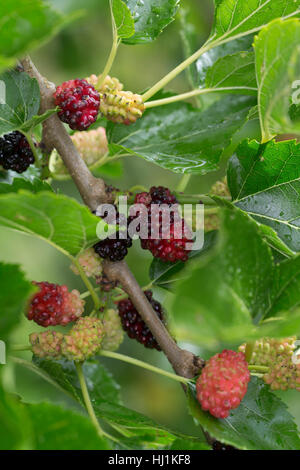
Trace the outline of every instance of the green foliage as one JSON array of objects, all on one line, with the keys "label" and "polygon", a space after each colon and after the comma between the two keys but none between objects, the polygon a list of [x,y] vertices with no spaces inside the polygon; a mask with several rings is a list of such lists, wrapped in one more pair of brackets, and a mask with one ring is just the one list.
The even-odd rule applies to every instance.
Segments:
[{"label": "green foliage", "polygon": [[292,87],[293,82],[300,76],[300,54],[299,50],[300,32],[300,22],[297,18],[284,21],[278,20],[271,23],[268,27],[264,28],[256,38],[254,42],[256,62],[256,69],[258,88],[258,106],[260,117],[262,136],[262,142],[266,142],[276,135],[281,133],[296,132],[300,130],[300,126],[298,122],[293,122],[290,117],[289,111]]},{"label": "green foliage", "polygon": [[204,412],[194,396],[194,391],[192,388],[189,393],[189,404],[190,412],[203,428],[218,440],[226,444],[232,445],[238,449],[249,450],[277,450],[300,449],[300,441],[296,426],[285,404],[260,380],[253,377],[249,384],[247,393],[239,407],[231,412],[228,418],[222,420],[214,418],[207,412]]},{"label": "green foliage", "polygon": [[299,165],[300,145],[293,141],[281,142],[271,142],[266,145],[261,145],[254,141],[252,142],[243,142],[237,150],[236,154],[230,160],[228,170],[228,182],[234,202],[242,210],[247,212],[259,222],[273,228],[281,239],[292,251],[296,252],[300,250],[299,226],[297,222],[299,215],[299,194],[300,190],[299,181]]},{"label": "green foliage", "polygon": [[35,404],[27,405],[26,408],[31,420],[34,434],[35,442],[34,448],[37,450],[66,450],[70,449],[77,450],[105,450],[109,449],[109,445],[105,438],[99,438],[96,431],[91,422],[88,418],[72,411],[49,403]]},{"label": "green foliage", "polygon": [[221,155],[223,151],[230,143],[232,136],[246,120],[249,110],[255,103],[254,98],[238,97],[233,102],[232,97],[228,95],[203,112],[185,103],[175,103],[152,109],[146,112],[142,118],[129,127],[115,124],[109,125],[108,129],[109,147],[111,154],[131,154],[141,157],[166,169],[179,173],[205,174],[218,168]]},{"label": "green foliage", "polygon": [[135,33],[133,36],[122,39],[124,43],[133,45],[138,44],[143,44],[151,42],[156,39],[165,27],[173,20],[179,5],[179,0],[124,0],[130,11],[134,20],[134,25]]},{"label": "green foliage", "polygon": [[19,0],[16,2],[13,0],[7,0],[0,5],[1,30],[0,33],[0,70],[13,65],[20,56],[40,45],[40,43],[49,39],[72,18],[64,17],[41,0]]},{"label": "green foliage", "polygon": [[24,274],[17,265],[0,263],[0,282],[1,286],[0,295],[0,336],[1,340],[6,340],[14,327],[19,323],[22,312],[23,312],[30,295],[35,292],[35,289],[30,282],[26,280]]},{"label": "green foliage", "polygon": [[28,191],[21,190],[17,193],[2,194],[0,198],[0,225],[8,227],[29,234],[38,236],[54,246],[68,256],[72,255],[75,256],[82,251],[98,241],[96,230],[98,224],[107,225],[94,215],[85,207],[81,205],[76,201],[66,196],[55,194],[49,191],[45,191],[34,194]]},{"label": "green foliage", "polygon": [[237,0],[233,2],[230,0],[215,0],[216,6],[215,15],[215,19],[209,42],[218,41],[216,42],[226,41],[258,31],[264,26],[274,19],[280,17],[286,18],[288,17],[298,15],[300,3],[299,0],[294,1],[288,0],[250,0],[246,2],[243,0]]},{"label": "green foliage", "polygon": [[131,13],[124,1],[120,0],[112,0],[112,11],[115,23],[116,28],[117,36],[124,39],[131,37],[135,31],[134,25],[134,21],[131,15]]},{"label": "green foliage", "polygon": [[0,104],[0,135],[17,130],[28,132],[57,111],[55,110],[48,110],[43,116],[37,116],[40,105],[40,95],[39,86],[36,80],[29,77],[26,73],[13,71],[3,73],[0,77],[0,79],[5,85],[5,99],[4,103]]}]

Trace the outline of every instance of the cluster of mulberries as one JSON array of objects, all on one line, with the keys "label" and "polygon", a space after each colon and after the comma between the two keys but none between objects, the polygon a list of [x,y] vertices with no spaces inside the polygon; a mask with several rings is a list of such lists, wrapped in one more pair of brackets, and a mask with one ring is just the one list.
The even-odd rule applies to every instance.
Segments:
[{"label": "cluster of mulberries", "polygon": [[[295,343],[296,337],[291,337],[283,339],[264,338],[255,342],[254,348],[250,362],[251,365],[263,365],[268,367],[269,371],[263,375],[263,380],[274,390],[282,390],[295,389],[300,391],[300,364],[293,363],[292,358],[296,349]],[[245,350],[245,345],[241,345],[239,349],[244,352]]]},{"label": "cluster of mulberries", "polygon": [[22,173],[26,171],[30,165],[34,163],[35,159],[32,151],[30,147],[29,143],[24,135],[18,131],[14,131],[0,138],[0,165],[6,170],[12,170],[18,173]]},{"label": "cluster of mulberries", "polygon": [[[96,129],[87,131],[77,132],[70,136],[74,144],[79,152],[81,157],[89,167],[93,166],[102,157],[108,152],[108,146],[105,128],[100,127]],[[54,149],[51,155],[49,164],[51,172],[55,175],[64,176],[69,175],[68,171],[63,162],[56,149]]]},{"label": "cluster of mulberries", "polygon": [[103,324],[103,333],[104,335],[102,343],[102,349],[110,351],[114,351],[117,350],[123,341],[124,337],[124,332],[122,327],[120,318],[117,310],[113,309],[107,309],[105,312],[102,320]]},{"label": "cluster of mulberries", "polygon": [[[160,351],[161,349],[153,335],[141,317],[130,299],[126,299],[118,302],[118,309],[122,324],[123,328],[127,334],[131,339],[135,339],[142,344],[147,348],[156,349]],[[154,299],[152,293],[149,289],[145,294],[153,309],[163,324],[165,324],[164,312],[160,303]]]},{"label": "cluster of mulberries", "polygon": [[98,76],[93,75],[87,79],[89,83],[96,87],[100,95],[100,112],[109,120],[116,123],[119,123],[128,125],[135,122],[138,118],[142,117],[145,107],[141,95],[135,94],[130,91],[123,91],[123,85],[117,78],[113,78],[109,76],[106,77],[100,87],[97,86],[98,80]]},{"label": "cluster of mulberries", "polygon": [[[184,219],[180,218],[178,211],[178,201],[168,188],[160,187],[152,187],[148,193],[144,192],[140,193],[135,196],[135,204],[142,204],[147,208],[146,220],[142,219],[142,223],[147,223],[147,231],[146,235],[148,238],[141,237],[141,247],[150,251],[155,258],[159,258],[165,261],[174,262],[178,260],[187,261],[189,250],[187,246],[193,242],[191,232]],[[163,206],[174,207],[169,213],[170,217],[168,217],[164,220]],[[132,215],[132,219],[136,218]],[[156,207],[157,211],[154,210]]]},{"label": "cluster of mulberries", "polygon": [[[95,252],[93,248],[88,248],[79,255],[77,259],[80,265],[87,276],[87,277],[91,277],[98,278],[102,273],[102,265],[101,261]],[[72,264],[71,269],[76,275],[80,275],[78,269],[76,265]]]},{"label": "cluster of mulberries", "polygon": [[40,290],[34,295],[29,304],[27,314],[28,319],[34,321],[38,324],[44,327],[59,325],[65,325],[78,319],[82,315],[84,308],[84,301],[80,298],[80,294],[76,289],[69,292],[67,286],[54,284],[46,282],[33,282]]},{"label": "cluster of mulberries", "polygon": [[247,391],[249,380],[250,382],[250,373],[248,369],[248,365],[242,352],[237,352],[230,350],[224,350],[223,352],[215,355],[207,361],[196,384],[197,398],[203,410],[208,410],[214,417],[223,419],[227,417],[232,409],[237,408],[240,404]]},{"label": "cluster of mulberries", "polygon": [[61,346],[62,355],[69,360],[80,362],[82,362],[89,358],[93,357],[97,352],[100,349],[103,336],[103,325],[101,320],[91,317],[81,317],[75,324],[70,331],[69,334],[64,336]]}]

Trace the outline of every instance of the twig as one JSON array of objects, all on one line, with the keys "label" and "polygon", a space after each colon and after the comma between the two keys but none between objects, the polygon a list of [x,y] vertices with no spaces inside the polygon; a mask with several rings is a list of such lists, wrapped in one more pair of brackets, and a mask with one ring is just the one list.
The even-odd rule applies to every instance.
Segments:
[{"label": "twig", "polygon": [[[124,290],[129,296],[143,319],[153,334],[177,374],[187,378],[192,378],[197,374],[203,365],[203,361],[192,353],[179,348],[157,316],[125,262],[119,262],[115,263],[105,262],[104,272],[110,280],[120,282]],[[93,211],[102,203],[113,203],[114,195],[106,186],[102,179],[94,177],[86,165],[58,117],[54,114],[43,123],[43,142],[48,150],[56,148],[76,185],[85,204]],[[41,101],[40,114],[53,107],[53,93],[56,87],[41,75],[28,56],[22,62],[24,69],[31,77],[36,78],[39,84],[41,95]]]}]

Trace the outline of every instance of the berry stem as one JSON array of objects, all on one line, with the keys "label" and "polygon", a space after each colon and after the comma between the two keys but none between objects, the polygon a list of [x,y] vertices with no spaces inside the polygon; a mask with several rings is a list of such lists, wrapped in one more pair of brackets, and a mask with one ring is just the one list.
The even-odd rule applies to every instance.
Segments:
[{"label": "berry stem", "polygon": [[263,374],[269,372],[269,367],[261,365],[248,365],[248,370],[249,368],[250,372],[259,373]]},{"label": "berry stem", "polygon": [[116,25],[114,19],[112,8],[112,4],[111,0],[110,1],[110,6],[112,25],[113,38],[112,47],[107,61],[103,71],[99,78],[95,87],[98,91],[100,89],[106,77],[109,73],[111,69],[117,53],[118,47],[120,43],[120,39],[118,37]]},{"label": "berry stem", "polygon": [[[180,191],[175,191],[174,194],[179,203],[184,204],[184,203],[191,204],[197,204],[202,203],[206,205],[213,206],[217,206],[217,204],[209,195],[205,194],[184,194]],[[226,199],[228,198],[223,198]]]},{"label": "berry stem", "polygon": [[74,362],[76,368],[81,389],[86,409],[93,424],[100,438],[106,437],[114,441],[119,442],[117,439],[111,436],[104,431],[101,427],[95,413],[90,397],[86,383],[82,367],[82,363]]},{"label": "berry stem", "polygon": [[33,140],[30,134],[31,133],[25,133],[23,132],[30,146],[30,148],[33,154],[35,159],[35,163],[36,167],[40,168],[41,167],[39,159],[39,156],[35,145],[34,144]]},{"label": "berry stem", "polygon": [[99,309],[101,305],[100,300],[97,295],[93,286],[89,280],[79,262],[75,257],[73,260],[73,262],[74,264],[78,270],[79,273],[88,290],[89,291],[94,303],[96,311],[97,310]]},{"label": "berry stem", "polygon": [[177,191],[180,192],[184,192],[190,180],[191,176],[191,174],[184,174],[181,178],[177,186]]},{"label": "berry stem", "polygon": [[208,93],[219,92],[228,92],[235,91],[239,90],[239,91],[243,90],[248,91],[257,91],[257,88],[253,87],[235,86],[230,87],[226,87],[204,88],[199,88],[182,94],[176,95],[170,97],[157,100],[149,101],[144,104],[146,109],[160,106],[176,102],[181,101],[197,96]]},{"label": "berry stem", "polygon": [[144,102],[148,100],[166,85],[195,61],[205,52],[206,52],[213,47],[213,43],[206,46],[203,46],[193,54],[176,67],[147,91],[142,97]]},{"label": "berry stem", "polygon": [[102,350],[98,353],[102,356],[111,358],[126,362],[151,371],[167,377],[176,381],[187,384],[191,381],[191,379],[187,379],[172,373],[151,365],[140,360],[119,353],[108,351]]}]

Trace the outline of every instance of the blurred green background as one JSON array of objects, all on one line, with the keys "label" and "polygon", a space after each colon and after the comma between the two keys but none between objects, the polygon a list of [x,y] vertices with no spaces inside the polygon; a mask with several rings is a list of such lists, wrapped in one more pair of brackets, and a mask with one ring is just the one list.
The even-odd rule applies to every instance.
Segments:
[{"label": "blurred green background", "polygon": [[[67,12],[83,9],[82,16],[63,31],[53,40],[33,54],[33,58],[42,73],[57,84],[74,77],[83,78],[93,73],[100,74],[110,50],[111,42],[111,27],[107,0],[52,0],[51,3],[57,8]],[[196,435],[200,432],[188,415],[183,392],[180,385],[149,372],[116,361],[102,360],[109,368],[120,385],[123,399],[126,405],[176,429]],[[129,46],[121,45],[111,74],[118,77],[125,85],[125,89],[140,92],[155,83],[183,59],[183,49],[179,29],[179,17],[161,35],[156,41],[149,45]],[[29,237],[1,228],[0,236],[1,260],[21,264],[29,279],[67,284],[70,288],[85,289],[79,278],[70,271],[68,259],[53,248],[38,239]],[[161,184],[174,189],[181,177],[135,157],[131,157],[122,162],[124,172],[116,179],[107,179],[107,182],[126,190],[137,183],[148,187]],[[27,400],[36,402],[50,398],[61,403],[66,402],[66,398],[41,379],[18,366],[14,371],[9,364],[5,369],[6,385],[12,390],[25,396]],[[197,31],[199,47],[209,34],[213,13],[213,0],[185,0],[181,3],[186,7]],[[120,352],[142,359],[167,369],[171,368],[163,355],[155,351],[150,351],[126,337]],[[129,264],[141,285],[145,285],[149,282],[148,273],[151,257],[139,248],[139,243],[135,242],[135,246],[130,252],[128,259]],[[187,191],[197,193],[207,192],[212,183],[224,175],[224,169],[206,176],[193,177],[190,181]],[[28,333],[37,329],[36,325],[24,320],[14,337],[15,343],[25,343]],[[287,403],[300,425],[300,410],[297,406],[297,391],[279,394]],[[80,200],[79,194],[71,181],[61,183],[54,182],[54,188]],[[189,86],[186,75],[182,73],[169,87],[178,92],[189,90]],[[164,291],[155,289],[155,297],[163,303],[165,295]],[[24,353],[24,357],[30,358],[30,353]],[[184,345],[191,349],[191,345]]]}]

